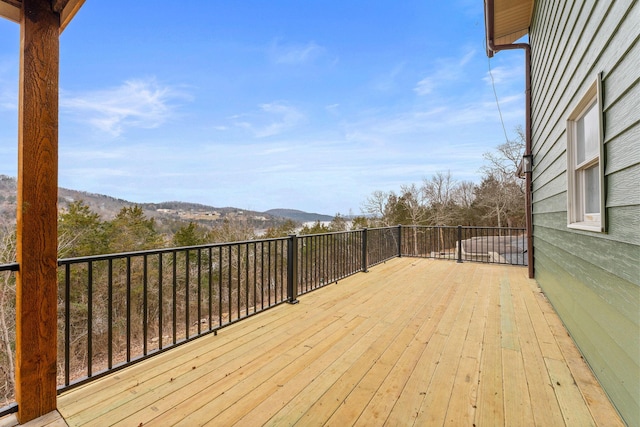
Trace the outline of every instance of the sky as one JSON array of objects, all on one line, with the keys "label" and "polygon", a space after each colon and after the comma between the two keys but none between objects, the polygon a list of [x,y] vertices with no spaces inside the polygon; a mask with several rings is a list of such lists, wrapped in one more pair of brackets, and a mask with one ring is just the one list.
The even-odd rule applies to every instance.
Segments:
[{"label": "sky", "polygon": [[[59,186],[112,196],[139,203],[175,200],[260,211],[276,208],[288,208],[327,214],[361,214],[364,201],[375,191],[399,191],[402,184],[420,183],[438,172],[450,172],[454,179],[480,182],[484,154],[505,141],[505,135],[515,137],[515,127],[524,124],[524,59],[522,51],[502,51],[489,61],[485,54],[483,0],[400,0],[244,0],[240,1],[202,0],[165,1],[161,0],[88,0],[60,37]],[[0,174],[17,176],[19,24],[0,18]]]}]

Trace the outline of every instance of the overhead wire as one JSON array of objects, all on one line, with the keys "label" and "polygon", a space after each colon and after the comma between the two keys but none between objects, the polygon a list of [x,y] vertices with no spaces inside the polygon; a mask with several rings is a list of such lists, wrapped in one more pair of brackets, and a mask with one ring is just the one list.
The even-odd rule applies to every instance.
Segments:
[{"label": "overhead wire", "polygon": [[491,67],[491,58],[488,57],[488,66],[489,74],[495,99],[499,115],[505,138],[505,142],[509,143],[509,140],[504,122],[498,97],[496,89],[495,84],[493,73]]}]

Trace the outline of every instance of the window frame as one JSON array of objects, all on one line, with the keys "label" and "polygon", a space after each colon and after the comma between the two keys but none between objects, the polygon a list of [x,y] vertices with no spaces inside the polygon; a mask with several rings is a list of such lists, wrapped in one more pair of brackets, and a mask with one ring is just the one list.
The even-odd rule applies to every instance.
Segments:
[{"label": "window frame", "polygon": [[[602,98],[602,75],[600,72],[569,116],[567,120],[567,181],[568,185],[567,192],[568,201],[567,210],[567,227],[574,229],[596,232],[606,232],[606,216],[604,162],[604,135]],[[596,109],[598,124],[598,145],[597,156],[589,157],[579,164],[577,163],[578,141],[577,124],[592,107]],[[597,163],[598,169],[598,178],[599,214],[586,212],[586,184],[585,171]]]}]

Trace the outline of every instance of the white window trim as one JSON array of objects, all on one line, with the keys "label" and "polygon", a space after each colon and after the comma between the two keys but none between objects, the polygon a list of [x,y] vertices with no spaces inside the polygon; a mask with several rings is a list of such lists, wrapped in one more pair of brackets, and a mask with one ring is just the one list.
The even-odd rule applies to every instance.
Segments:
[{"label": "white window trim", "polygon": [[[605,232],[606,217],[604,167],[604,140],[601,73],[598,75],[567,120],[567,176],[568,186],[567,227],[574,229],[596,232]],[[586,160],[582,165],[576,165],[577,149],[575,141],[576,135],[576,123],[593,103],[595,100],[598,112],[599,142],[598,140],[599,152],[597,159]],[[576,177],[576,169],[583,169],[598,161],[599,177],[599,193],[600,211],[599,220],[588,221],[584,219],[584,190],[579,189]]]}]

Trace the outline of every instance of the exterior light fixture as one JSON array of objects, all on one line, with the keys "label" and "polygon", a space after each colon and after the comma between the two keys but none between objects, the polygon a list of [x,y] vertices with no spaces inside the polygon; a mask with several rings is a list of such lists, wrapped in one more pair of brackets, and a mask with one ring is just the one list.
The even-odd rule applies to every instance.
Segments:
[{"label": "exterior light fixture", "polygon": [[528,154],[523,156],[522,162],[523,166],[523,173],[532,173],[533,167],[533,154]]},{"label": "exterior light fixture", "polygon": [[532,173],[533,167],[533,154],[528,154],[523,156],[521,161],[517,169],[516,173],[519,178],[525,178],[528,173]]}]

